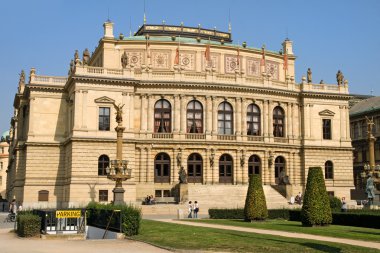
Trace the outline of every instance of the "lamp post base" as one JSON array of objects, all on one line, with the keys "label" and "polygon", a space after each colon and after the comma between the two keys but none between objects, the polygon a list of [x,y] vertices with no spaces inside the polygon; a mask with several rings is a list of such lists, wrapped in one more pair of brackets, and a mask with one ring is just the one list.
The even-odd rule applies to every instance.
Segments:
[{"label": "lamp post base", "polygon": [[123,205],[125,204],[124,199],[124,194],[125,190],[121,187],[115,187],[113,190],[114,196],[113,200],[114,200],[113,204],[116,205]]}]

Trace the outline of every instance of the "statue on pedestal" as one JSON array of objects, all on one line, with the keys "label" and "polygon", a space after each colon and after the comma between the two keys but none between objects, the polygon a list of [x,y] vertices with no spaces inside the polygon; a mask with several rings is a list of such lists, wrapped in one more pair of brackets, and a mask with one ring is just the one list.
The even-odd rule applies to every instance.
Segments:
[{"label": "statue on pedestal", "polygon": [[117,105],[114,103],[113,102],[114,107],[116,110],[116,121],[117,123],[121,123],[123,121],[122,116],[122,109],[124,105],[125,104],[121,105],[122,104]]},{"label": "statue on pedestal", "polygon": [[90,57],[90,53],[88,49],[86,48],[83,53],[83,65],[88,65],[89,63]]},{"label": "statue on pedestal", "polygon": [[342,85],[343,83],[344,77],[341,71],[339,69],[336,75],[337,81],[338,86],[339,85]]},{"label": "statue on pedestal", "polygon": [[178,173],[179,175],[179,179],[180,183],[185,184],[187,184],[187,177],[186,170],[185,172],[183,165]]},{"label": "statue on pedestal", "polygon": [[368,204],[371,205],[373,204],[373,201],[375,197],[374,188],[374,181],[371,173],[368,173],[367,177],[366,186],[366,191],[368,199]]},{"label": "statue on pedestal", "polygon": [[307,83],[311,83],[312,81],[312,72],[310,68],[308,68],[307,73]]},{"label": "statue on pedestal", "polygon": [[121,61],[122,67],[123,69],[127,67],[128,65],[128,56],[126,52],[125,50],[121,57]]}]

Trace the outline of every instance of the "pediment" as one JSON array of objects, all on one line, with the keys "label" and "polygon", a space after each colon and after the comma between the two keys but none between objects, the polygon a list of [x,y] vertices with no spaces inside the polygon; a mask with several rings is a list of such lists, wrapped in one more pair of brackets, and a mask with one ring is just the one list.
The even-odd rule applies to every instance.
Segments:
[{"label": "pediment", "polygon": [[107,103],[111,104],[115,103],[115,100],[112,99],[106,96],[104,96],[99,98],[98,98],[94,100],[96,104],[97,103]]},{"label": "pediment", "polygon": [[319,113],[320,116],[330,116],[331,117],[335,115],[335,113],[327,109],[325,110],[324,110],[320,112]]}]

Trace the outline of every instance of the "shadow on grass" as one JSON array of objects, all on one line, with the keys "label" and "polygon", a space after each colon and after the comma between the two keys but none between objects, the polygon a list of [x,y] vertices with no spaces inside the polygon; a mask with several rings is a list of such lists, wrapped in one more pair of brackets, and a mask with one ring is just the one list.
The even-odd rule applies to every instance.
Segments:
[{"label": "shadow on grass", "polygon": [[[287,244],[295,244],[300,246],[309,248],[323,252],[334,253],[338,253],[343,252],[341,248],[328,245],[327,245],[322,242],[321,243],[315,242],[308,242],[302,241],[304,242],[298,242],[289,238],[289,240],[285,240],[270,238],[262,238],[259,240],[265,240],[270,241],[277,242],[284,246]],[[245,238],[252,239],[252,234],[239,234],[231,232],[226,232],[228,233],[223,233],[232,236]]]},{"label": "shadow on grass", "polygon": [[265,223],[267,224],[276,227],[274,226],[279,226],[296,227],[305,227],[301,224],[303,223],[286,223],[286,222],[278,224],[264,221],[255,221],[251,223],[249,222],[247,222],[243,220],[231,220],[229,221],[241,222],[239,223],[250,224],[265,224]]},{"label": "shadow on grass", "polygon": [[380,236],[380,232],[373,232],[363,231],[351,230],[348,232],[359,233],[369,235],[367,234],[376,235]]}]

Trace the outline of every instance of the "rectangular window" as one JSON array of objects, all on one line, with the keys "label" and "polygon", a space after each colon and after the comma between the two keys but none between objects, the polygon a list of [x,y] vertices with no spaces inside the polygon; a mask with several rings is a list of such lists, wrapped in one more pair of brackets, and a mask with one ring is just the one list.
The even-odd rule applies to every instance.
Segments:
[{"label": "rectangular window", "polygon": [[99,190],[99,202],[108,202],[108,190]]},{"label": "rectangular window", "polygon": [[330,197],[334,197],[334,191],[327,191],[328,196]]},{"label": "rectangular window", "polygon": [[38,192],[38,201],[49,201],[49,191],[45,190],[42,190]]},{"label": "rectangular window", "polygon": [[331,138],[331,119],[323,119],[323,139],[327,139],[330,140]]},{"label": "rectangular window", "polygon": [[100,107],[99,110],[99,130],[104,131],[109,131],[110,129],[110,108],[108,107]]}]

